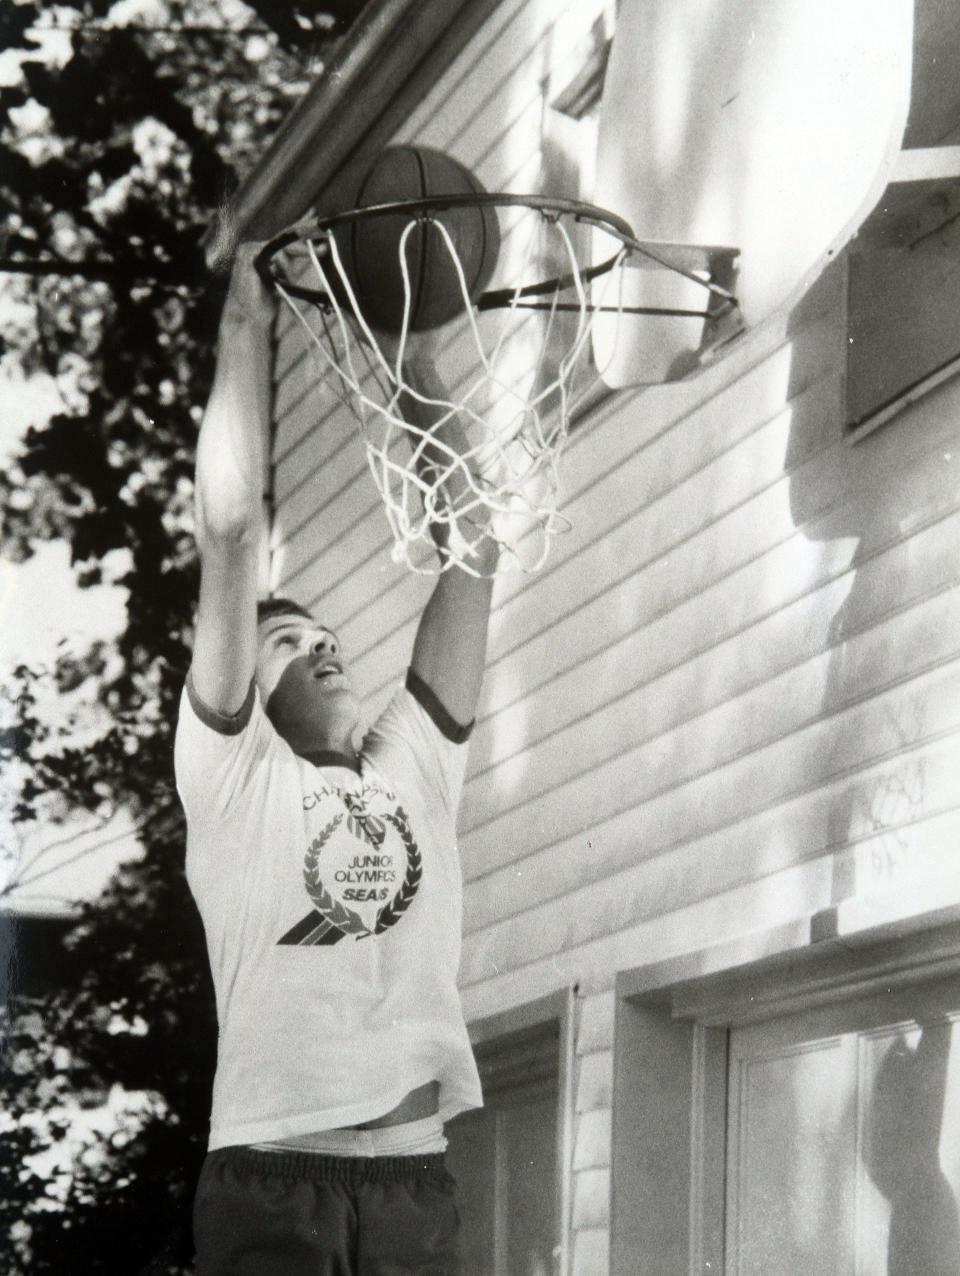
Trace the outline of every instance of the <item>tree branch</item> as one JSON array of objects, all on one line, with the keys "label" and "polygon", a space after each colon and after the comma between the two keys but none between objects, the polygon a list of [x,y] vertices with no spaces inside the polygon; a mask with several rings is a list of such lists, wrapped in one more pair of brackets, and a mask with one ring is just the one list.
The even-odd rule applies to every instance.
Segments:
[{"label": "tree branch", "polygon": [[145,820],[139,824],[85,848],[74,855],[31,876],[13,879],[0,890],[0,899],[7,897],[17,890],[26,887],[79,861],[89,855],[138,834],[148,827],[151,821]]}]

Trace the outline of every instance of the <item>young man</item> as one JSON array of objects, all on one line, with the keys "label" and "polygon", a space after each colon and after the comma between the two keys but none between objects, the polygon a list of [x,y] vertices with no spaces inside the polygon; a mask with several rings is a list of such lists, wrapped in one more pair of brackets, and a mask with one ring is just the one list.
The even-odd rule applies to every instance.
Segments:
[{"label": "young man", "polygon": [[[202,571],[194,653],[177,731],[175,771],[188,822],[187,873],[204,922],[217,995],[220,1035],[208,1156],[197,1192],[195,1222],[199,1276],[289,1276],[455,1273],[457,1217],[443,1157],[443,1120],[482,1101],[456,986],[460,939],[460,876],[454,826],[468,737],[481,684],[492,585],[455,567],[441,574],[420,622],[405,686],[358,746],[358,700],[337,634],[289,599],[257,603],[261,498],[271,366],[270,335],[275,306],[252,268],[253,246],[239,250],[222,319],[216,376],[198,441],[196,484],[197,531]],[[428,359],[404,370],[418,394],[440,388]],[[430,410],[411,395],[403,410],[419,425],[430,425]]]}]

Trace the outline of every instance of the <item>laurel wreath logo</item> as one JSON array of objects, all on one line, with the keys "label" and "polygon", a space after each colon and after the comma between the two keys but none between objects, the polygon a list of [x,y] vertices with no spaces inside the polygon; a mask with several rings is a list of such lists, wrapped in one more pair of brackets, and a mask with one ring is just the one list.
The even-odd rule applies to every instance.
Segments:
[{"label": "laurel wreath logo", "polygon": [[407,858],[407,866],[403,884],[390,903],[378,911],[374,933],[379,934],[393,926],[407,909],[418,890],[422,874],[422,863],[419,851],[408,824],[405,812],[399,805],[393,815],[388,814],[384,817],[397,831],[405,847]]},{"label": "laurel wreath logo", "polygon": [[319,859],[322,848],[344,820],[343,813],[336,815],[320,832],[308,848],[304,862],[304,876],[307,892],[314,906],[326,920],[346,934],[352,934],[358,939],[374,934],[379,934],[393,926],[407,909],[418,890],[422,874],[421,856],[408,824],[405,812],[398,806],[393,814],[384,814],[383,818],[395,828],[405,848],[407,862],[404,881],[392,900],[378,911],[373,931],[366,925],[359,914],[334,898],[324,886],[320,876]]}]

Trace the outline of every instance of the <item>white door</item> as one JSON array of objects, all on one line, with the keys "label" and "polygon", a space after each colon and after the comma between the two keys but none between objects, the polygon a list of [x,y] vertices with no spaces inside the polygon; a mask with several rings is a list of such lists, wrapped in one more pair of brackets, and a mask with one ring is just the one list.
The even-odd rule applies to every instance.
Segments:
[{"label": "white door", "polygon": [[734,1276],[958,1276],[960,1264],[960,982],[956,978],[834,1004],[731,1031],[728,1102],[726,1272]]}]

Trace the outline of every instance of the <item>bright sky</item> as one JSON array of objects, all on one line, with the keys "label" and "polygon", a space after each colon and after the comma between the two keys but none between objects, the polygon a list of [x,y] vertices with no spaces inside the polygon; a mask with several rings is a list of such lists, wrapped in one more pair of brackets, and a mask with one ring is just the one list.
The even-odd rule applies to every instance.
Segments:
[{"label": "bright sky", "polygon": [[[0,561],[0,685],[5,684],[16,665],[24,661],[34,668],[52,665],[61,650],[82,653],[93,639],[117,634],[124,620],[124,592],[107,586],[79,590],[69,567],[69,550],[64,542],[42,544],[24,565]],[[12,826],[5,807],[18,780],[15,774],[6,775],[0,788],[0,884],[7,882],[11,873],[24,880],[24,886],[0,901],[0,906],[28,911],[63,912],[75,901],[98,894],[119,862],[137,854],[138,847],[123,816],[113,818],[104,829],[96,828],[91,818],[66,825]],[[0,428],[0,465],[8,461],[29,425],[41,425],[63,405],[53,378],[38,375],[25,380],[0,363],[0,394],[4,407]],[[48,33],[42,47],[51,63],[63,62],[69,51],[69,33]],[[20,57],[14,49],[0,53],[0,84],[12,84],[18,81]],[[13,304],[0,293],[0,308]]]},{"label": "bright sky", "polygon": [[[22,565],[0,561],[0,684],[5,683],[16,664],[27,661],[32,667],[51,666],[62,649],[82,653],[93,639],[115,635],[124,623],[125,591],[103,585],[81,591],[70,572],[68,546],[61,541],[40,545],[34,557]],[[67,910],[73,901],[98,895],[119,862],[137,854],[138,848],[125,815],[116,816],[101,830],[90,817],[75,824],[28,828],[8,826],[2,807],[4,795],[0,790],[0,842],[19,855],[19,871],[26,884],[1,902],[5,906],[32,911],[58,912]],[[4,416],[0,424],[0,465],[13,453],[28,425],[41,424],[62,405],[54,382],[49,377],[17,378],[0,366],[0,394],[4,403]],[[0,861],[0,880],[11,866]],[[54,842],[59,844],[48,851],[42,849]]]},{"label": "bright sky", "polygon": [[[5,677],[18,661],[51,664],[56,655],[58,644],[67,639],[72,650],[82,651],[93,637],[117,634],[124,620],[124,591],[105,586],[82,590],[77,587],[69,568],[69,555],[65,542],[42,544],[33,558],[24,564],[13,564],[0,560],[0,677]],[[53,380],[47,377],[35,377],[27,381],[7,375],[0,382],[4,405],[4,418],[0,424],[0,464],[14,452],[25,429],[32,424],[41,424],[62,405]]]},{"label": "bright sky", "polygon": [[[18,663],[51,666],[61,650],[83,653],[93,639],[115,635],[124,623],[125,592],[108,586],[79,590],[70,571],[68,548],[64,543],[43,544],[26,564],[16,565],[0,561],[0,687]],[[23,875],[35,878],[36,883],[0,900],[0,905],[60,912],[72,901],[97,894],[120,861],[137,854],[138,845],[122,813],[99,829],[90,818],[68,826],[10,827],[6,801],[16,784],[16,775],[0,776],[0,889],[6,878],[10,856],[19,852]],[[50,377],[18,378],[0,361],[0,400],[4,404],[0,428],[0,465],[14,452],[27,426],[42,424],[63,405],[54,382]],[[63,65],[71,51],[69,27],[77,19],[75,11],[49,6],[39,27],[46,28],[39,51],[50,65]],[[227,25],[246,26],[255,18],[242,0],[195,0],[190,11],[194,21],[207,19]],[[105,15],[113,23],[163,21],[168,9],[156,0],[118,0]],[[0,85],[19,81],[21,55],[13,49],[0,51]],[[151,129],[147,123],[137,136],[142,162],[148,164],[152,147],[163,141],[161,126]],[[49,145],[43,115],[35,112],[27,120],[40,150]],[[0,311],[13,304],[3,296],[0,278]]]}]

